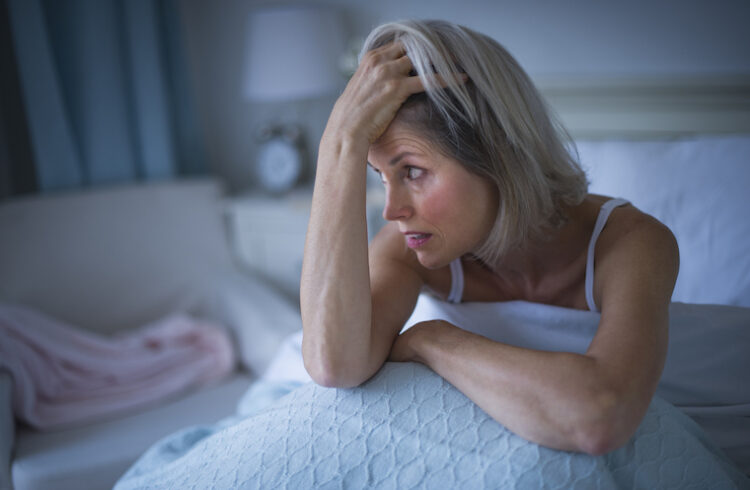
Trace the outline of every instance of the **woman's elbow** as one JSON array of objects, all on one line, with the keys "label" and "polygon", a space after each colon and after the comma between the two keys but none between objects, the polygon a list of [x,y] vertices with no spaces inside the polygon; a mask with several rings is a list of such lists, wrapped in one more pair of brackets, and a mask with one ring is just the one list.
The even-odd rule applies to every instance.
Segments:
[{"label": "woman's elbow", "polygon": [[322,356],[305,355],[303,349],[303,359],[305,368],[313,381],[320,386],[332,388],[349,388],[357,386],[367,379],[357,375],[357,371],[332,360],[328,357]]},{"label": "woman's elbow", "polygon": [[343,374],[335,370],[316,364],[311,364],[305,363],[305,367],[313,382],[321,386],[329,388],[349,388],[357,385],[357,383],[353,384],[342,375]]},{"label": "woman's elbow", "polygon": [[[614,394],[609,393],[602,396],[595,402],[589,420],[583,423],[581,429],[577,432],[576,445],[581,452],[594,456],[598,456],[606,454],[620,448],[630,440],[639,424],[634,423],[633,410],[625,407],[623,400]],[[639,422],[643,417],[636,417]]]},{"label": "woman's elbow", "polygon": [[588,431],[581,439],[578,444],[580,452],[593,456],[598,456],[606,454],[615,450],[622,446],[630,437],[624,439],[617,434],[613,428],[596,428],[598,429]]}]

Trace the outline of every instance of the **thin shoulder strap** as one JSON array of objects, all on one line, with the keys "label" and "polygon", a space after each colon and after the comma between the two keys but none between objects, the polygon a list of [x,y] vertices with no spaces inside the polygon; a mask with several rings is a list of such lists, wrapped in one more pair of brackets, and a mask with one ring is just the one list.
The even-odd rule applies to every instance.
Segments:
[{"label": "thin shoulder strap", "polygon": [[462,265],[460,257],[450,262],[451,280],[451,288],[448,296],[447,301],[451,303],[460,303],[463,295],[464,283],[464,278]]},{"label": "thin shoulder strap", "polygon": [[611,199],[602,205],[588,246],[587,261],[585,276],[585,292],[588,309],[595,312],[599,311],[595,303],[593,291],[594,281],[594,256],[595,246],[598,238],[606,224],[611,213],[615,208],[630,203],[626,200],[622,199]]}]

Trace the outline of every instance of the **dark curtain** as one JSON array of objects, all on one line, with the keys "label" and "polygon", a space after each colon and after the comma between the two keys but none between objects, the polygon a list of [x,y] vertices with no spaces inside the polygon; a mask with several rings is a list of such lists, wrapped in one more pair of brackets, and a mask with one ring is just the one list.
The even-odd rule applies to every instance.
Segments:
[{"label": "dark curtain", "polygon": [[0,199],[13,195],[31,193],[37,191],[36,176],[27,128],[27,124],[22,102],[15,57],[11,38],[7,4],[6,0],[0,0],[0,74],[0,132]]},{"label": "dark curtain", "polygon": [[133,181],[164,179],[206,172],[205,157],[191,98],[175,0],[1,0],[3,29],[2,61],[3,83],[1,126],[3,149],[0,176],[4,182],[0,190],[5,195]]}]

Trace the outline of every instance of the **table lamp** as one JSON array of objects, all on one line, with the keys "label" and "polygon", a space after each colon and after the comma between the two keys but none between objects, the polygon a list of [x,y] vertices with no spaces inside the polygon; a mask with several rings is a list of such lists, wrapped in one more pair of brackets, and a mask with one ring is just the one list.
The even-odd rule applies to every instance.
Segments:
[{"label": "table lamp", "polygon": [[[340,88],[343,78],[338,64],[345,45],[345,41],[340,15],[335,9],[318,6],[297,6],[293,7],[276,7],[254,10],[250,15],[247,38],[247,54],[244,76],[244,96],[255,102],[287,102],[308,100],[331,94]],[[256,166],[258,182],[267,192],[278,193],[290,190],[300,179],[303,169],[301,144],[304,139],[301,127],[293,124],[265,124],[257,134],[261,143]]]}]

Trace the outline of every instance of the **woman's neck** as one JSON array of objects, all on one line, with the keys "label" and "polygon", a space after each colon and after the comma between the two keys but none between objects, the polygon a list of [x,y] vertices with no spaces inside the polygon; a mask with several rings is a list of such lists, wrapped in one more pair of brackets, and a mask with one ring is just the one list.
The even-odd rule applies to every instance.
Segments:
[{"label": "woman's neck", "polygon": [[511,251],[502,258],[500,263],[490,269],[499,277],[514,284],[525,291],[537,291],[548,279],[566,275],[573,267],[575,274],[585,260],[588,243],[594,226],[597,204],[586,199],[582,204],[565,210],[567,219],[561,227],[550,231],[543,236],[528,243],[523,247]]}]

